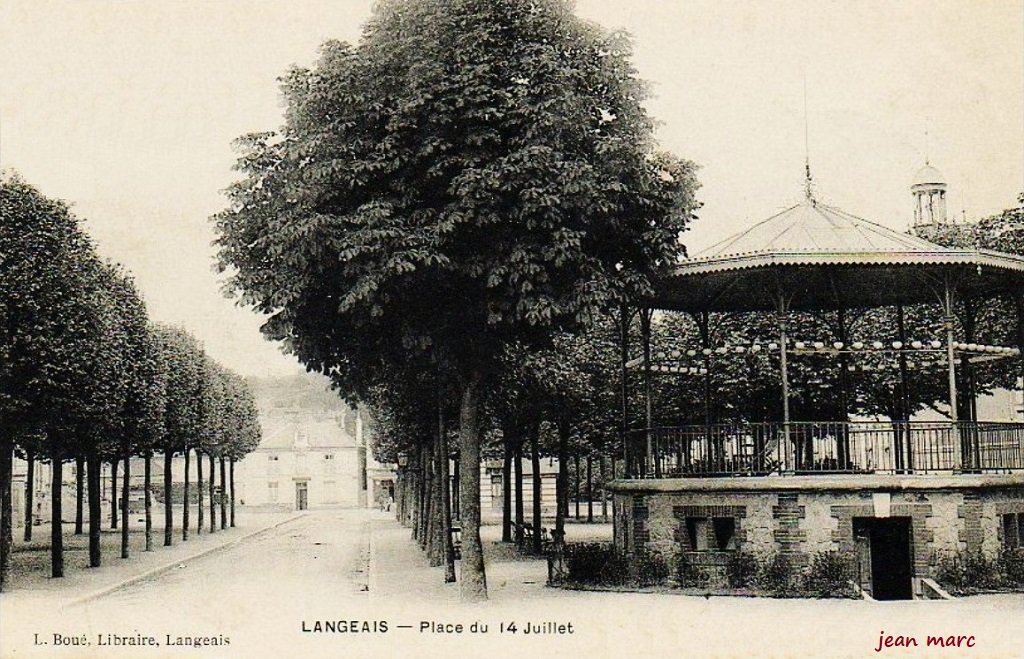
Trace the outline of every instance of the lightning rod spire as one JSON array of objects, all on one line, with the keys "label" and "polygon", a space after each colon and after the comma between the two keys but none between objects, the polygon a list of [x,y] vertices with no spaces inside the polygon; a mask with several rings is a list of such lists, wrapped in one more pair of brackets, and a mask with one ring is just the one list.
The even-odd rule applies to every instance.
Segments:
[{"label": "lightning rod spire", "polygon": [[807,95],[807,83],[806,72],[804,72],[803,79],[804,120],[805,126],[805,198],[810,201],[814,202],[813,189],[813,181],[809,161],[809,127]]}]

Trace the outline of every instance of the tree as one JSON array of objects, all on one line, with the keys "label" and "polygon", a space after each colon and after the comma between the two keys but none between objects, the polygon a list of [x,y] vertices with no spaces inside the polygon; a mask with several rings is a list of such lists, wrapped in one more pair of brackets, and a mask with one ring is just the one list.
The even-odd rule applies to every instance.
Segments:
[{"label": "tree", "polygon": [[567,514],[569,498],[569,470],[570,456],[588,455],[603,445],[616,425],[609,417],[615,410],[616,381],[614,377],[617,348],[612,339],[614,327],[606,315],[588,331],[555,335],[551,349],[530,352],[525,355],[524,367],[531,372],[529,378],[534,385],[537,398],[543,402],[542,414],[549,421],[556,436],[553,452],[558,457],[557,500],[556,528],[553,535],[556,544],[564,540],[564,519]]},{"label": "tree", "polygon": [[[164,420],[164,433],[157,446],[162,450],[164,458],[164,490],[163,499],[165,510],[164,545],[169,547],[172,543],[173,516],[172,511],[172,477],[171,466],[174,455],[180,452],[187,454],[194,447],[198,445],[202,416],[202,408],[204,355],[198,343],[192,336],[182,329],[158,325],[154,329],[161,363],[166,372]],[[187,488],[184,494],[186,509],[189,495]]]},{"label": "tree", "polygon": [[455,582],[454,553],[451,537],[451,510],[448,504],[448,429],[445,420],[451,416],[450,394],[430,364],[406,364],[404,370],[387,373],[381,383],[371,388],[365,402],[372,408],[375,425],[373,450],[378,461],[397,462],[399,454],[406,454],[410,468],[400,467],[398,483],[398,518],[412,526],[414,539],[418,540],[433,565],[445,565],[445,582]]},{"label": "tree", "polygon": [[[100,567],[102,559],[101,555],[100,464],[107,459],[114,467],[131,449],[130,429],[125,424],[127,420],[126,408],[129,392],[128,374],[133,367],[128,351],[133,326],[137,332],[140,323],[145,332],[145,312],[133,286],[118,266],[108,263],[96,263],[88,271],[90,275],[87,285],[89,320],[95,338],[81,348],[81,357],[87,360],[75,391],[78,402],[77,414],[57,416],[64,421],[60,430],[65,434],[63,450],[76,455],[83,455],[88,475],[90,567]],[[112,513],[116,510],[117,492],[115,487],[112,491]],[[51,448],[51,459],[56,467],[56,459]],[[51,436],[58,429],[51,423]]]},{"label": "tree", "polygon": [[[978,223],[976,233],[979,246],[1019,255],[1024,255],[1024,191],[1017,198],[1018,206],[1009,208],[998,214],[985,218]],[[1024,292],[1018,290],[1016,294],[1006,295],[998,304],[986,308],[990,315],[1002,328],[1002,336],[1022,350],[1018,359],[1012,377],[1015,381],[1019,378],[1024,378]]]},{"label": "tree", "polygon": [[164,354],[158,328],[150,322],[147,327],[147,338],[143,348],[144,367],[141,372],[143,383],[147,390],[143,399],[147,403],[140,407],[149,414],[149,423],[153,424],[144,438],[140,438],[139,445],[144,462],[145,551],[152,551],[152,460],[155,450],[163,443],[165,431],[164,420],[167,409],[168,363]]},{"label": "tree", "polygon": [[47,198],[15,176],[0,181],[0,214],[5,220],[0,227],[0,261],[4,275],[0,280],[0,302],[2,322],[0,329],[0,491],[3,501],[3,523],[0,527],[0,583],[5,580],[11,544],[10,468],[14,437],[42,432],[46,438],[43,450],[52,463],[51,574],[56,577],[64,576],[61,497],[63,460],[96,440],[90,431],[106,415],[112,413],[111,383],[101,377],[115,357],[105,348],[105,332],[110,328],[102,302],[104,269],[91,245],[64,204]]},{"label": "tree", "polygon": [[[25,516],[24,521],[24,533],[23,537],[25,542],[31,542],[34,522],[35,468],[38,456],[43,455],[46,437],[40,432],[24,432],[16,438],[17,445],[16,449],[20,449],[19,456],[27,462],[26,471],[24,505]],[[80,533],[80,513],[76,518],[76,534]],[[79,510],[81,505],[81,499],[79,495]]]},{"label": "tree", "polygon": [[[964,342],[1023,346],[1024,342],[1024,295],[1019,291],[1009,291],[993,299],[961,299],[957,301],[954,319],[957,325],[957,336]],[[990,249],[1019,255],[1024,254],[1024,192],[1018,198],[1018,206],[983,219],[975,224],[945,226],[929,235],[929,239],[949,247]],[[976,419],[975,401],[978,395],[999,388],[1013,387],[1024,372],[1024,356],[1015,360],[1002,360],[982,365],[966,362],[957,371],[959,419]],[[937,328],[943,318],[932,310],[932,322]]]},{"label": "tree", "polygon": [[[112,281],[112,288],[117,314],[117,330],[112,348],[121,356],[121,372],[115,376],[121,403],[114,430],[117,446],[114,464],[119,460],[124,461],[121,501],[121,558],[129,558],[129,508],[131,485],[131,457],[136,454],[143,455],[148,464],[154,446],[163,436],[163,419],[165,410],[166,372],[162,370],[156,340],[151,331],[145,306],[132,281],[125,273],[115,271]],[[151,548],[151,522],[147,505],[146,534],[146,548]]]},{"label": "tree", "polygon": [[[208,487],[209,499],[209,532],[215,533],[217,525],[216,471],[215,463],[226,446],[231,413],[226,369],[207,356],[203,366],[203,384],[199,401],[201,412],[201,421],[196,448],[197,465],[201,465],[202,455],[207,456],[209,469]],[[200,481],[200,520],[202,508],[202,486]]]},{"label": "tree", "polygon": [[332,375],[346,397],[359,398],[383,366],[429,352],[458,389],[463,533],[462,596],[469,601],[487,597],[479,528],[480,405],[499,368],[503,346],[511,342],[544,343],[553,330],[587,323],[605,309],[649,291],[652,273],[673,263],[681,250],[677,238],[695,209],[693,165],[654,150],[651,121],[640,104],[647,94],[630,64],[629,39],[575,18],[568,3],[559,1],[393,0],[379,3],[358,47],[328,41],[314,70],[293,69],[282,82],[288,110],[282,134],[258,133],[240,139],[242,180],[231,188],[232,207],[216,216],[220,263],[232,269],[229,287],[268,317],[264,334],[281,341],[311,369]]},{"label": "tree", "polygon": [[234,470],[235,463],[257,448],[261,439],[261,427],[259,423],[257,407],[252,391],[244,379],[232,372],[227,372],[229,405],[228,435],[225,452],[229,462],[229,476],[230,526],[235,527],[235,508],[236,502],[235,493]]}]

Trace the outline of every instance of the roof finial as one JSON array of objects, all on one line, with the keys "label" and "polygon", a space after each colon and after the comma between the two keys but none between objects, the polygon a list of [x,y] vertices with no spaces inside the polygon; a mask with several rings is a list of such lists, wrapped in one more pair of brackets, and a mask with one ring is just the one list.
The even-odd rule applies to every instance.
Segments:
[{"label": "roof finial", "polygon": [[930,164],[930,159],[929,130],[929,124],[928,119],[926,119],[925,134],[925,146],[926,166]]},{"label": "roof finial", "polygon": [[809,124],[807,106],[807,87],[806,70],[803,77],[804,107],[805,133],[805,198],[813,203],[817,203],[813,195],[813,182],[809,162]]}]

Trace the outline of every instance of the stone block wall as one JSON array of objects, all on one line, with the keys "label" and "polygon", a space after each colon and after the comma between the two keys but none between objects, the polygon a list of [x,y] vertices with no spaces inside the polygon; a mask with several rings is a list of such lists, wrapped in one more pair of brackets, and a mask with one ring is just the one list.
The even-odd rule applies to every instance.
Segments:
[{"label": "stone block wall", "polygon": [[615,509],[623,514],[616,515],[614,535],[616,546],[630,554],[643,550],[657,552],[674,567],[677,551],[688,548],[687,518],[709,519],[719,517],[733,518],[735,523],[734,538],[739,549],[759,553],[771,551],[777,529],[772,514],[772,506],[777,498],[771,495],[756,496],[732,494],[615,494]]},{"label": "stone block wall", "polygon": [[831,551],[855,553],[854,517],[908,517],[911,521],[912,558],[914,577],[932,576],[936,557],[943,552],[978,551],[993,559],[1002,545],[1001,514],[1024,511],[1024,486],[928,489],[921,486],[859,489],[852,487],[834,490],[784,489],[785,483],[774,483],[762,490],[695,490],[692,485],[673,492],[663,485],[650,491],[615,491],[615,546],[629,554],[642,550],[660,553],[673,567],[679,550],[689,550],[687,518],[733,518],[735,526],[734,537],[736,549],[760,555],[781,552],[797,565],[807,565],[815,554]]},{"label": "stone block wall", "polygon": [[1024,514],[1024,488],[1018,490],[995,494],[983,497],[982,515],[982,552],[988,554],[998,552],[1004,541],[1003,535],[1004,531],[1001,516],[1010,513]]},{"label": "stone block wall", "polygon": [[960,510],[963,503],[962,493],[950,492],[947,496],[929,497],[929,502],[932,506],[932,515],[927,518],[925,528],[932,533],[933,551],[937,553],[948,552],[953,553],[964,551],[966,547],[960,536],[961,523]]}]

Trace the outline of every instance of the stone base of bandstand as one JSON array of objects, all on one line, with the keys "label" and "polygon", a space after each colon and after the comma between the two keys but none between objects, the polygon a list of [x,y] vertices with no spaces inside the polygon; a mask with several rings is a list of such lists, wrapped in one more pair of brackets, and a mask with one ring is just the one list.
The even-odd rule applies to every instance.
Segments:
[{"label": "stone base of bandstand", "polygon": [[826,475],[618,480],[608,485],[614,496],[614,543],[618,550],[632,557],[639,552],[658,553],[674,570],[679,553],[707,548],[717,552],[742,551],[762,556],[778,553],[786,556],[794,566],[807,566],[818,553],[836,551],[864,562],[865,535],[874,527],[885,526],[874,521],[897,518],[909,537],[909,562],[915,595],[920,595],[921,579],[934,577],[936,563],[944,553],[979,554],[990,560],[997,557],[1003,544],[1005,514],[1024,514],[1024,473],[1005,474],[907,475]]}]

